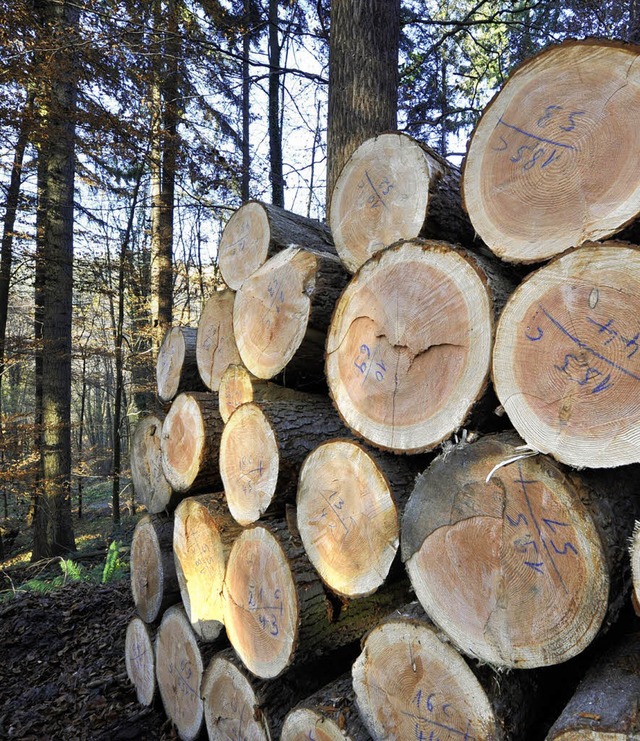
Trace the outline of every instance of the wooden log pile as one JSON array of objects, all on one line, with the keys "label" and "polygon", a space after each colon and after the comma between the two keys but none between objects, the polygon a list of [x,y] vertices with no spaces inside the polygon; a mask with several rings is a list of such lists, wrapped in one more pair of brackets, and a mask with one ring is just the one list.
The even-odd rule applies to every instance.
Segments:
[{"label": "wooden log pile", "polygon": [[[237,209],[222,235],[218,259],[228,287],[207,299],[198,328],[172,328],[158,356],[158,393],[167,415],[140,421],[131,452],[135,489],[148,507],[132,545],[132,587],[139,615],[127,628],[126,668],[143,705],[158,695],[181,738],[330,739],[505,740],[639,737],[637,637],[621,637],[640,628],[631,608],[640,591],[639,483],[640,247],[611,237],[640,213],[640,179],[617,143],[618,132],[635,141],[622,113],[640,108],[640,49],[591,40],[556,46],[517,69],[483,115],[471,139],[463,174],[405,134],[386,133],[361,145],[336,181],[328,227],[254,200]],[[593,705],[590,698],[606,684],[620,688],[615,701]],[[553,258],[524,277],[507,263],[531,263]]]}]

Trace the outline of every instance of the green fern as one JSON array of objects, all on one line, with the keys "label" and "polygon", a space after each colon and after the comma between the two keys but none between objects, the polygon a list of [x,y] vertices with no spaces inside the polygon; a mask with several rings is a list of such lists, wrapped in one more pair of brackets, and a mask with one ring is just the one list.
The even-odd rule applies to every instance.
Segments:
[{"label": "green fern", "polygon": [[119,557],[119,551],[121,546],[120,542],[115,540],[110,543],[106,558],[105,564],[103,569],[101,582],[105,584],[115,580],[122,575],[123,568],[123,564]]}]

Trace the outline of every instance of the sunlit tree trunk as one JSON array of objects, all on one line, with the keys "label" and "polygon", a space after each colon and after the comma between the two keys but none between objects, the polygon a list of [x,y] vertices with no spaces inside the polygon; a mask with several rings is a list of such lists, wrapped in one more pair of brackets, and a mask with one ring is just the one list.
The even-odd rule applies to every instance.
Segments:
[{"label": "sunlit tree trunk", "polygon": [[280,54],[281,49],[279,37],[279,0],[269,0],[269,62],[270,70],[269,74],[268,117],[269,140],[270,146],[270,175],[272,190],[272,204],[279,206],[284,206],[284,184],[282,154],[282,134],[280,122]]},{"label": "sunlit tree trunk", "polygon": [[398,55],[400,24],[400,0],[334,0],[331,4],[331,19],[329,53],[329,69],[327,207],[336,180],[345,162],[363,141],[382,132],[395,129],[397,121]]},{"label": "sunlit tree trunk", "polygon": [[250,198],[250,92],[251,88],[250,79],[250,67],[249,63],[251,30],[250,26],[251,20],[251,0],[244,0],[243,36],[242,43],[242,162],[241,185],[241,198],[243,202]]},{"label": "sunlit tree trunk", "polygon": [[73,55],[68,49],[78,22],[78,8],[65,0],[43,0],[38,6],[39,19],[43,29],[53,28],[54,37],[46,44],[55,49],[58,41],[60,52],[55,57],[56,63],[46,67],[51,77],[43,81],[38,108],[42,119],[39,146],[38,196],[44,200],[39,205],[39,225],[41,249],[38,254],[38,299],[42,302],[37,317],[41,320],[42,343],[38,349],[41,365],[41,387],[36,396],[36,415],[42,423],[41,474],[34,524],[33,561],[76,550],[71,514],[71,332],[73,277],[73,219],[74,205],[76,74]]}]

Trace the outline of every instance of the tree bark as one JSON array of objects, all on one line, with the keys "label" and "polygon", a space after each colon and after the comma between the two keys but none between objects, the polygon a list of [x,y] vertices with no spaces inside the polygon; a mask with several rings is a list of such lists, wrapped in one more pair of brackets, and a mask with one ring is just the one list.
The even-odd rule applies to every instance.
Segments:
[{"label": "tree bark", "polygon": [[154,623],[166,609],[180,600],[180,592],[173,555],[173,519],[158,515],[145,515],[137,522],[132,539],[130,557],[131,585],[133,600],[140,618],[147,623]]},{"label": "tree bark", "polygon": [[223,629],[223,606],[222,602],[223,584],[227,560],[233,543],[241,529],[223,505],[224,492],[185,498],[179,505],[174,514],[173,552],[178,581],[185,611],[196,634],[203,642],[216,640]]},{"label": "tree bark", "polygon": [[233,328],[233,309],[235,294],[232,290],[213,291],[205,304],[199,319],[198,324],[196,343],[196,355],[197,365],[200,377],[206,386],[213,391],[218,391],[222,375],[229,365],[241,363],[237,348]]},{"label": "tree bark", "polygon": [[200,690],[205,666],[212,655],[226,644],[222,641],[201,646],[198,642],[182,606],[174,606],[165,612],[157,633],[156,646],[156,671],[158,686],[166,714],[175,726],[179,736],[184,741],[191,741],[198,738],[204,728],[204,705]]},{"label": "tree bark", "polygon": [[640,105],[637,46],[594,39],[583,41],[569,41],[542,52],[518,67],[486,109],[472,135],[463,170],[463,199],[472,223],[480,238],[502,259],[512,262],[530,263],[542,261],[585,242],[606,239],[636,218],[640,208],[639,172],[626,154],[637,136],[635,122],[625,114]]},{"label": "tree bark", "polygon": [[270,379],[282,374],[288,385],[307,390],[322,388],[325,384],[322,362],[322,352],[332,313],[341,291],[347,283],[347,275],[337,258],[318,255],[292,246],[272,257],[244,283],[236,296],[233,315],[234,332],[241,359],[249,371],[259,378]]},{"label": "tree bark", "polygon": [[511,283],[487,261],[441,242],[415,240],[399,243],[370,259],[352,279],[337,304],[326,342],[326,374],[332,398],[342,418],[353,431],[375,446],[397,452],[415,453],[430,450],[468,423],[489,422],[486,407],[493,400],[487,390],[494,329],[494,313],[499,311],[512,287]]},{"label": "tree bark", "polygon": [[336,182],[331,201],[329,221],[337,252],[348,271],[354,273],[373,255],[397,241],[424,237],[473,246],[474,232],[461,204],[459,171],[426,146],[403,133],[385,133],[366,140],[358,147],[345,164]]},{"label": "tree bark", "polygon": [[635,613],[640,616],[640,522],[636,521],[634,531],[631,541],[630,552],[633,586],[633,592],[632,596]]},{"label": "tree bark", "polygon": [[325,741],[370,741],[371,737],[360,717],[355,704],[355,696],[350,675],[344,675],[301,702],[286,715],[280,737],[281,741],[302,741],[321,738]]},{"label": "tree bark", "polygon": [[501,677],[486,667],[475,667],[465,661],[428,619],[422,610],[414,605],[381,622],[369,633],[363,643],[363,650],[353,666],[352,676],[357,706],[362,719],[374,739],[398,739],[463,738],[478,741],[502,741],[527,738],[527,729],[538,710],[534,701],[538,692],[533,675],[523,672],[510,674],[508,678]]},{"label": "tree bark", "polygon": [[614,741],[640,738],[640,708],[637,701],[640,696],[640,633],[624,636],[611,647],[601,652],[580,683],[574,695],[546,737],[548,741],[570,741],[577,739],[600,741]]},{"label": "tree bark", "polygon": [[225,226],[218,250],[220,271],[227,285],[234,290],[239,290],[244,282],[271,257],[278,252],[290,246],[297,246],[315,253],[337,256],[330,232],[327,226],[321,222],[305,217],[276,206],[254,200],[246,203],[236,210]]},{"label": "tree bark", "polygon": [[334,437],[348,434],[327,397],[298,394],[296,399],[243,404],[230,417],[224,428],[220,444],[220,470],[229,509],[239,523],[245,525],[253,523],[268,511],[283,511],[285,503],[292,500],[302,460],[319,444]]},{"label": "tree bark", "polygon": [[270,162],[270,177],[272,192],[272,202],[277,206],[284,207],[284,183],[282,153],[282,134],[280,122],[280,53],[281,49],[279,37],[279,0],[269,0],[268,7],[269,72],[268,99],[268,119]]},{"label": "tree bark", "polygon": [[636,320],[640,309],[640,248],[614,241],[602,244],[589,243],[560,257],[530,275],[509,299],[499,320],[493,354],[493,379],[496,392],[514,427],[529,445],[569,465],[580,467],[612,467],[640,461],[640,441],[635,433],[640,415],[635,399],[640,379],[640,323]]},{"label": "tree bark", "polygon": [[405,599],[408,593],[405,582],[392,585],[370,597],[346,603],[331,602],[326,595],[321,582],[307,558],[302,547],[292,538],[283,522],[272,521],[269,526],[259,525],[249,527],[235,540],[228,562],[225,581],[224,622],[230,642],[245,665],[253,674],[264,679],[276,678],[293,664],[302,664],[313,658],[329,652],[357,640],[387,612]]},{"label": "tree bark", "polygon": [[156,368],[157,389],[160,400],[166,403],[170,402],[180,393],[187,391],[205,391],[206,387],[199,374],[196,356],[196,341],[197,329],[192,327],[173,327],[166,334],[158,352]]},{"label": "tree bark", "polygon": [[[76,550],[71,513],[71,336],[73,277],[73,231],[75,156],[76,81],[77,72],[75,55],[57,53],[55,72],[39,102],[41,121],[38,145],[38,229],[42,249],[37,253],[39,284],[36,288],[36,297],[41,303],[36,312],[36,320],[43,322],[38,332],[42,343],[37,351],[41,386],[36,391],[36,420],[42,424],[40,486],[35,515],[32,561]],[[69,3],[46,0],[39,5],[39,20],[47,36],[51,30],[53,37],[47,40],[56,50],[66,48],[79,22],[78,9]],[[66,44],[58,43],[63,36]]]},{"label": "tree bark", "polygon": [[639,508],[634,493],[636,472],[630,468],[613,477],[603,472],[577,472],[566,470],[548,456],[522,457],[521,439],[510,433],[485,437],[472,444],[463,444],[436,459],[417,481],[403,517],[401,541],[403,559],[417,596],[427,613],[465,654],[499,667],[530,668],[559,664],[578,654],[615,621],[628,597],[629,575],[624,552]]},{"label": "tree bark", "polygon": [[162,435],[162,421],[157,415],[148,415],[138,423],[133,433],[130,452],[131,477],[135,493],[150,514],[155,514],[172,510],[177,504],[170,485],[165,476],[162,465],[161,445]]},{"label": "tree bark", "polygon": [[218,400],[212,393],[206,392],[181,393],[174,401],[163,423],[161,444],[162,464],[165,477],[174,491],[180,494],[196,494],[219,489],[222,483],[218,463],[222,422],[218,409]]},{"label": "tree bark", "polygon": [[[297,526],[306,552],[321,578],[332,591],[349,598],[370,595],[385,582],[395,561],[399,546],[400,526],[399,516],[411,492],[418,469],[417,461],[413,458],[393,456],[345,439],[333,439],[319,445],[305,458],[298,480],[296,507]],[[424,458],[420,457],[423,470],[425,463]]]},{"label": "tree bark", "polygon": [[153,704],[156,694],[156,682],[155,659],[152,639],[148,625],[138,617],[133,617],[127,627],[125,639],[125,664],[128,677],[135,689],[138,702],[142,705],[149,706]]},{"label": "tree bark", "polygon": [[329,92],[327,144],[328,148],[327,205],[331,202],[331,196],[335,182],[344,164],[359,145],[368,138],[397,127],[398,54],[400,31],[400,0],[335,0],[331,6],[331,24],[329,48]]}]

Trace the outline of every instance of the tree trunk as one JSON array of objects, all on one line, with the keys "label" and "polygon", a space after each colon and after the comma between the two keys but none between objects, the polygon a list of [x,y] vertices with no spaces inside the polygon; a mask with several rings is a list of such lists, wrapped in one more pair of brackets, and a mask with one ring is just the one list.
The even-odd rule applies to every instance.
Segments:
[{"label": "tree trunk", "polygon": [[137,497],[151,514],[155,514],[175,508],[176,503],[171,487],[164,474],[162,463],[161,445],[162,435],[162,420],[155,415],[148,415],[138,423],[133,433],[130,452],[130,461],[132,482]]},{"label": "tree trunk", "polygon": [[219,489],[222,483],[218,463],[222,422],[218,409],[218,400],[214,395],[208,392],[181,393],[173,402],[162,427],[161,453],[164,475],[174,491],[180,494],[186,493],[195,494]]},{"label": "tree trunk", "polygon": [[368,138],[397,127],[398,54],[400,31],[400,0],[335,0],[331,5],[331,22],[329,56],[329,91],[327,145],[328,149],[327,204],[331,203],[331,196],[335,182],[343,166],[358,146]]},{"label": "tree trunk", "polygon": [[250,63],[252,23],[252,15],[251,0],[243,0],[242,58],[241,72],[242,76],[242,160],[241,183],[241,201],[246,202],[250,196],[251,163],[250,156],[250,95],[251,91],[250,68]]},{"label": "tree trunk", "polygon": [[418,469],[414,459],[374,451],[350,440],[333,439],[319,445],[306,458],[299,474],[296,507],[297,527],[307,554],[322,579],[332,591],[349,598],[370,595],[385,582],[398,553],[400,528],[399,515],[410,494]]},{"label": "tree trunk", "polygon": [[382,622],[369,633],[363,643],[363,651],[354,664],[352,674],[357,705],[362,719],[374,739],[417,739],[421,741],[438,738],[467,739],[477,741],[503,741],[527,738],[526,731],[537,709],[534,703],[536,693],[531,674],[523,672],[510,674],[508,678],[495,674],[487,667],[474,667],[465,661],[428,620],[422,611],[414,607]]},{"label": "tree trunk", "polygon": [[222,375],[229,365],[240,363],[240,358],[237,348],[233,328],[233,306],[236,294],[230,290],[214,291],[205,304],[198,322],[196,345],[196,355],[197,365],[200,377],[206,386],[213,391],[218,391]]},{"label": "tree trunk", "polygon": [[199,374],[196,357],[196,341],[197,329],[190,327],[173,327],[167,333],[158,352],[156,368],[157,387],[158,395],[161,401],[167,403],[171,401],[180,393],[187,391],[205,391],[206,387]]},{"label": "tree trunk", "polygon": [[403,133],[385,133],[369,139],[359,146],[343,167],[333,190],[329,220],[337,252],[348,271],[354,273],[373,255],[397,241],[424,237],[471,245],[474,239],[474,232],[461,204],[459,171],[426,146]]},{"label": "tree trunk", "polygon": [[[73,276],[73,227],[75,167],[76,61],[74,54],[57,54],[54,78],[49,81],[40,104],[43,134],[39,144],[38,177],[45,179],[38,183],[39,198],[45,199],[39,205],[38,231],[41,235],[42,251],[36,254],[40,264],[36,269],[41,281],[36,291],[41,305],[36,317],[42,320],[40,356],[41,388],[36,394],[36,419],[42,422],[41,473],[41,488],[35,513],[32,561],[76,550],[71,513],[71,335]],[[60,3],[47,0],[40,4],[39,21],[56,37],[72,38],[79,20],[78,9],[67,2]],[[56,38],[47,40],[56,49],[67,48]]]},{"label": "tree trunk", "polygon": [[336,302],[348,279],[338,259],[328,255],[322,256],[292,246],[272,257],[244,283],[236,295],[233,317],[234,332],[241,359],[249,371],[259,378],[270,379],[282,373],[288,385],[307,390],[317,389],[325,385],[322,358],[326,334]]},{"label": "tree trunk", "polygon": [[156,695],[156,682],[155,659],[153,645],[148,625],[139,618],[134,616],[128,624],[125,639],[125,663],[128,678],[135,688],[137,699],[140,704],[146,706],[152,705]]},{"label": "tree trunk", "polygon": [[366,263],[351,281],[338,301],[327,339],[326,375],[333,400],[346,424],[356,433],[378,447],[398,452],[416,453],[432,449],[472,419],[473,408],[486,412],[480,401],[491,403],[487,391],[494,328],[494,311],[498,311],[512,286],[487,262],[441,242],[416,240],[398,244],[380,253]]},{"label": "tree trunk", "polygon": [[635,121],[626,114],[640,105],[638,47],[602,40],[570,41],[540,53],[518,68],[485,110],[471,138],[463,171],[463,199],[472,223],[480,238],[500,257],[511,262],[531,263],[547,259],[585,242],[606,239],[635,218],[640,210],[639,173],[627,151],[637,137]]},{"label": "tree trunk", "polygon": [[243,404],[230,417],[224,428],[220,444],[220,471],[229,508],[232,514],[240,524],[247,525],[256,521],[269,509],[282,511],[286,502],[291,500],[302,461],[318,445],[326,440],[348,434],[327,397],[298,394],[296,399]]},{"label": "tree trunk", "polygon": [[185,612],[181,606],[172,606],[164,615],[157,633],[156,646],[156,671],[158,686],[166,714],[175,726],[179,736],[184,741],[191,741],[198,738],[204,726],[204,706],[200,689],[205,666],[209,657],[225,646],[221,640],[218,644],[207,644],[203,654],[203,648],[198,643]]},{"label": "tree trunk", "polygon": [[522,457],[521,440],[512,433],[481,438],[478,442],[462,445],[435,460],[427,471],[419,478],[404,513],[402,527],[402,556],[417,596],[427,613],[464,653],[499,667],[530,668],[558,664],[583,651],[600,631],[614,622],[628,597],[629,580],[625,549],[638,510],[633,470],[620,471],[616,477],[600,472],[567,471],[547,456]]},{"label": "tree trunk", "polygon": [[280,737],[281,741],[306,741],[310,739],[321,739],[325,741],[371,741],[371,737],[361,719],[355,705],[355,696],[350,675],[345,675],[320,690],[301,702],[287,714]]},{"label": "tree trunk", "polygon": [[240,527],[223,505],[224,492],[187,498],[180,503],[174,514],[175,521],[173,539],[174,560],[183,604],[192,627],[199,638],[204,641],[212,641],[218,638],[223,628],[223,615],[222,592],[227,559],[233,543],[240,532]]},{"label": "tree trunk", "polygon": [[640,633],[635,633],[624,637],[599,655],[580,683],[574,695],[548,734],[547,741],[570,741],[582,739],[586,741],[621,741],[640,738],[640,706],[638,702],[640,695]]},{"label": "tree trunk", "polygon": [[218,250],[220,271],[227,285],[234,290],[239,290],[244,282],[248,278],[276,253],[290,246],[298,246],[315,253],[337,255],[328,226],[320,222],[259,201],[249,201],[235,211],[225,226]]},{"label": "tree trunk", "polygon": [[392,585],[370,597],[348,603],[330,602],[319,579],[300,545],[290,536],[284,523],[273,521],[269,526],[259,525],[246,528],[234,543],[228,562],[225,581],[224,620],[229,640],[246,667],[256,676],[266,679],[276,678],[294,663],[302,664],[317,656],[328,652],[357,640],[385,614],[404,599],[408,593],[405,582]]},{"label": "tree trunk", "polygon": [[174,523],[172,519],[158,515],[144,515],[136,525],[132,539],[130,557],[131,585],[133,600],[140,618],[147,623],[155,622],[166,609],[180,600],[180,591],[173,554],[173,535]]},{"label": "tree trunk", "polygon": [[493,359],[493,380],[497,394],[513,425],[528,444],[543,453],[549,453],[561,462],[578,467],[612,467],[640,461],[640,440],[636,433],[640,412],[635,400],[640,379],[640,321],[640,248],[620,242],[610,242],[603,244],[590,243],[561,257],[530,275],[514,293],[506,305],[497,328]]},{"label": "tree trunk", "polygon": [[206,670],[202,686],[207,730],[211,739],[252,739],[256,741],[266,741],[279,738],[283,720],[288,709],[305,696],[315,691],[322,682],[330,680],[333,668],[332,663],[318,661],[313,664],[293,669],[278,679],[267,680],[254,677],[250,674],[232,649],[226,649],[215,655]]},{"label": "tree trunk", "polygon": [[280,122],[280,53],[281,49],[279,37],[279,0],[269,0],[268,7],[269,72],[268,99],[268,120],[270,159],[270,177],[272,192],[272,202],[277,206],[284,207],[284,183],[282,153],[282,134]]}]

